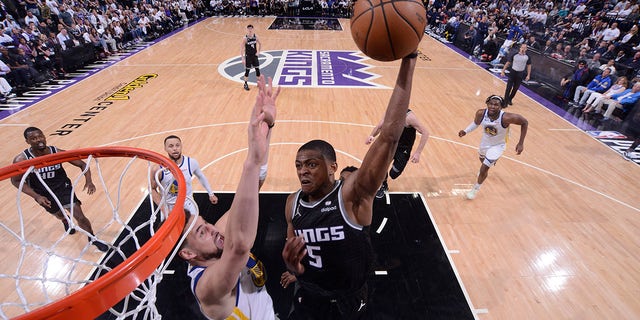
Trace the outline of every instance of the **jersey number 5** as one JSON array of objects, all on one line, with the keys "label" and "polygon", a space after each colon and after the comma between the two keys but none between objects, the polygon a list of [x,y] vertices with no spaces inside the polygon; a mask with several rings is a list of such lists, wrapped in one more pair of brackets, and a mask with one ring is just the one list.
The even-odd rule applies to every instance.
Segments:
[{"label": "jersey number 5", "polygon": [[319,254],[320,250],[320,246],[314,246],[308,245],[306,246],[307,250],[307,254],[309,258],[309,264],[317,268],[322,268],[322,259],[320,255]]}]

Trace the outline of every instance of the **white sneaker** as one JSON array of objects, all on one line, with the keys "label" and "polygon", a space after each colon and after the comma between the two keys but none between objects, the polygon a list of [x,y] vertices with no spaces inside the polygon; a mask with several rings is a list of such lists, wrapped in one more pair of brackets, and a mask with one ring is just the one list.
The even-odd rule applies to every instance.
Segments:
[{"label": "white sneaker", "polygon": [[475,198],[479,190],[474,188],[473,188],[466,194],[466,198],[470,200],[476,199]]}]

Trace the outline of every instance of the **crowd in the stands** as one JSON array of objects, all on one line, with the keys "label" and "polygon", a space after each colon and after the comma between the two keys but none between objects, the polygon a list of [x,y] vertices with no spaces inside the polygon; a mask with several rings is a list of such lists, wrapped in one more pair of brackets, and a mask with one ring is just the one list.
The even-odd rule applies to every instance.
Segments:
[{"label": "crowd in the stands", "polygon": [[[557,80],[561,88],[559,92],[562,107],[566,108],[582,119],[602,128],[620,122],[631,110],[640,98],[640,93],[636,93],[634,84],[640,80],[640,36],[638,32],[640,13],[640,6],[637,0],[574,0],[554,1],[550,0],[472,1],[434,0],[428,10],[429,30],[449,41],[462,36],[462,49],[484,61],[497,65],[504,63],[506,57],[519,46],[513,44],[526,43],[530,49],[551,58],[573,65],[574,71]],[[628,82],[621,95],[609,94],[608,90],[623,76]],[[587,106],[586,102],[593,92],[606,95],[599,106]],[[605,81],[594,90],[587,89],[593,81],[600,81],[604,69],[609,69]],[[465,23],[464,34],[459,34],[460,25]]]},{"label": "crowd in the stands", "polygon": [[[149,0],[143,1],[89,0],[7,0],[0,3],[0,101],[62,76],[66,73],[96,59],[104,58],[140,41],[152,39],[205,15],[267,15],[288,16],[309,15],[331,17],[349,17],[353,2],[348,0],[209,0]],[[428,29],[448,40],[458,36],[459,25],[465,24],[463,49],[485,61],[500,64],[519,43],[527,43],[530,49],[574,65],[575,72],[557,80],[563,87],[561,94],[566,106],[577,110],[592,113],[605,109],[581,105],[581,101],[587,101],[591,89],[578,92],[578,100],[574,99],[578,87],[586,88],[605,69],[609,69],[609,88],[621,77],[627,78],[629,89],[638,81],[640,69],[640,37],[638,30],[640,7],[637,0],[511,0],[460,1],[450,0],[430,0],[428,6]],[[640,95],[626,95],[619,112],[607,113],[607,118],[613,116],[623,119]]]},{"label": "crowd in the stands", "polygon": [[198,0],[158,1],[139,2],[106,0],[88,1],[78,0],[26,0],[22,2],[10,0],[0,2],[0,102],[44,83],[63,77],[69,72],[97,59],[103,58],[116,53],[138,42],[153,39],[204,15],[208,7]]}]

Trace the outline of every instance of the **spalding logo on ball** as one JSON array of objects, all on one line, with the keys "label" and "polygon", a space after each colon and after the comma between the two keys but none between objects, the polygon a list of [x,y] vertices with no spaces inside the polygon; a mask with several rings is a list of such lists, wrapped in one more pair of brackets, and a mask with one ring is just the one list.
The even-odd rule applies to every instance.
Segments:
[{"label": "spalding logo on ball", "polygon": [[352,37],[360,50],[366,55],[373,59],[381,61],[393,61],[404,57],[416,50],[426,28],[426,11],[422,2],[417,0],[357,0],[354,5],[352,17],[350,21]]}]

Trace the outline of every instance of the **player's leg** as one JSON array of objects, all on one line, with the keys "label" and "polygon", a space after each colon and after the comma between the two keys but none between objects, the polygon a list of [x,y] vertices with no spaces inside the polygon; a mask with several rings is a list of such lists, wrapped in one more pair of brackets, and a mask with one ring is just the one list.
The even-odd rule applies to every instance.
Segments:
[{"label": "player's leg", "polygon": [[[62,222],[63,225],[66,232],[67,232],[70,234],[75,234],[76,232],[75,228],[71,228],[67,220],[59,209],[54,213],[50,213],[53,215]],[[56,202],[52,202],[52,206],[55,206],[57,209],[57,204],[54,203]]]},{"label": "player's leg", "polygon": [[[51,207],[44,207],[47,212],[53,215],[62,222],[63,225],[66,232],[70,234],[75,234],[76,230],[70,227],[69,223],[64,215],[63,215],[61,210],[64,210],[64,208],[60,208],[57,202],[55,197],[54,197],[47,191],[42,193],[38,192],[40,194],[44,196],[48,199],[51,204]],[[64,198],[58,199],[62,204],[67,203]]]},{"label": "player's leg", "polygon": [[372,319],[367,313],[368,309],[368,286],[365,284],[361,289],[352,294],[335,299],[335,302],[331,304],[332,309],[331,311],[332,319],[350,319],[357,320]]},{"label": "player's leg", "polygon": [[94,236],[94,232],[92,228],[91,224],[88,218],[84,214],[81,206],[81,202],[76,198],[77,201],[74,201],[73,206],[73,211],[72,209],[74,219],[77,221],[78,226],[90,234],[91,236],[88,237],[88,241],[93,245],[97,247],[100,251],[105,252],[108,250],[107,244],[101,241],[94,237],[95,240],[91,237]]},{"label": "player's leg", "polygon": [[260,64],[259,60],[258,55],[254,55],[253,64],[254,69],[255,67],[256,77],[260,77]]},{"label": "player's leg", "polygon": [[506,101],[505,101],[508,105],[509,99],[509,98],[511,95],[514,85],[514,76],[511,71],[507,76],[506,88],[505,89],[504,97]]},{"label": "player's leg", "polygon": [[293,304],[293,309],[288,319],[291,320],[318,320],[331,319],[330,313],[331,311],[331,301],[327,298],[319,298],[307,293],[303,288],[298,288],[294,295]]},{"label": "player's leg", "polygon": [[503,153],[506,147],[506,144],[500,144],[502,145],[489,146],[485,148],[480,148],[480,160],[482,164],[479,170],[477,181],[472,188],[466,195],[467,199],[471,200],[475,198],[481,187],[483,182],[487,179],[489,169],[494,166]]},{"label": "player's leg", "polygon": [[243,88],[248,91],[249,89],[249,87],[247,81],[248,81],[248,77],[250,70],[250,66],[247,61],[247,65],[245,66],[244,83]]},{"label": "player's leg", "polygon": [[393,179],[399,177],[404,170],[410,158],[411,154],[411,148],[398,147],[394,156],[394,160],[392,164],[391,168],[389,172],[389,176]]}]

